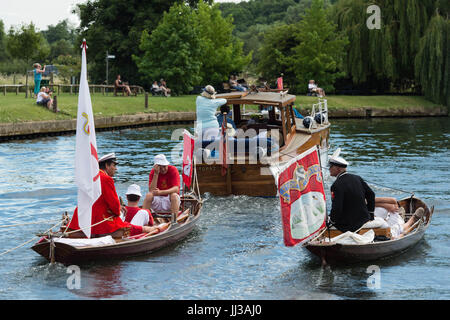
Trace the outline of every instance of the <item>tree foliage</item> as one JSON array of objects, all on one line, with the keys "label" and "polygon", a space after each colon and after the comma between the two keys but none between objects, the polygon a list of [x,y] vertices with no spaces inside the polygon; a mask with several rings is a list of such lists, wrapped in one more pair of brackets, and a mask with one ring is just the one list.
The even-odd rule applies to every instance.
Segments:
[{"label": "tree foliage", "polygon": [[11,56],[24,60],[26,64],[23,69],[24,70],[31,67],[33,59],[41,61],[45,60],[50,52],[50,48],[46,40],[41,33],[36,31],[34,24],[30,23],[29,25],[23,25],[19,28],[15,28],[11,27],[8,33],[7,40],[7,49]]},{"label": "tree foliage", "polygon": [[236,41],[232,35],[233,24],[230,18],[224,19],[216,6],[211,6],[201,0],[195,10],[183,4],[173,6],[164,16],[161,22],[152,33],[144,32],[140,43],[140,49],[145,53],[141,56],[135,55],[134,59],[144,80],[148,83],[164,78],[175,93],[187,93],[195,86],[211,83],[215,85],[227,79],[230,73],[234,71],[241,71],[244,65],[251,59],[242,55],[242,43]]},{"label": "tree foliage", "polygon": [[300,21],[296,24],[282,25],[267,33],[261,51],[261,62],[258,69],[266,79],[284,73],[285,82],[296,92],[305,92],[308,80],[314,79],[326,90],[333,90],[333,84],[336,78],[342,74],[339,70],[344,54],[344,48],[347,43],[346,38],[339,35],[336,30],[336,26],[328,20],[323,0],[313,0],[311,6]]},{"label": "tree foliage", "polygon": [[432,18],[424,36],[421,40],[418,53],[415,59],[415,66],[416,78],[421,85],[426,98],[434,102],[450,106],[450,100],[450,24],[449,20],[437,14]]},{"label": "tree foliage", "polygon": [[200,47],[200,39],[195,24],[195,17],[192,11],[188,7],[183,4],[176,4],[171,7],[168,13],[164,14],[162,21],[150,35],[148,32],[143,32],[139,47],[145,53],[142,57],[135,55],[133,57],[138,67],[143,79],[148,83],[164,78],[173,92],[178,93],[185,92],[186,88],[190,89],[200,81],[200,71],[201,63],[198,58],[201,54]]},{"label": "tree foliage", "polygon": [[[390,80],[399,88],[403,84],[409,85],[410,81],[414,79],[414,68],[410,68],[414,63],[414,58],[418,50],[419,41],[427,26],[434,9],[435,0],[339,0],[334,7],[331,14],[339,29],[345,32],[351,44],[348,49],[344,62],[343,69],[351,78],[354,83],[361,83],[375,78],[380,81]],[[366,10],[372,4],[378,5],[381,10],[381,29],[369,29],[366,24],[369,15]]]},{"label": "tree foliage", "polygon": [[139,56],[139,43],[144,30],[151,32],[156,28],[164,13],[168,11],[172,5],[179,3],[186,3],[195,7],[198,1],[194,0],[189,1],[177,0],[89,0],[85,3],[76,5],[80,18],[80,27],[81,35],[77,42],[81,43],[82,38],[86,38],[89,48],[89,55],[91,63],[90,70],[90,75],[95,82],[103,82],[106,76],[105,71],[106,51],[116,56],[110,63],[111,78],[120,73],[122,78],[135,83],[139,81],[139,77],[137,67],[132,58],[133,55]]}]

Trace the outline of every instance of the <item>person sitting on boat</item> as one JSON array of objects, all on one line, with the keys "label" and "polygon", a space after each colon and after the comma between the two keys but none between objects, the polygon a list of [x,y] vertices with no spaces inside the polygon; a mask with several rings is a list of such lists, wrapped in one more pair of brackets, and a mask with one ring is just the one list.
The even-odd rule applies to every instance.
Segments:
[{"label": "person sitting on boat", "polygon": [[[122,220],[120,217],[122,209],[119,198],[116,191],[113,178],[117,170],[117,162],[115,153],[109,153],[99,159],[99,174],[101,185],[101,194],[92,207],[92,218],[91,237],[93,238],[108,235],[115,237],[121,237],[130,231],[130,235],[136,235],[145,232],[149,232],[153,230],[150,226],[136,226]],[[75,230],[79,230],[78,217],[78,208],[76,208],[73,217],[69,224],[68,229]]]},{"label": "person sitting on boat", "polygon": [[139,201],[142,196],[140,186],[136,184],[131,184],[128,188],[126,192],[127,206],[125,206],[126,212],[125,218],[123,220],[133,225],[144,226],[148,225],[149,226],[153,226],[154,222],[153,217],[149,209],[143,209],[139,207]]},{"label": "person sitting on boat", "polygon": [[330,214],[330,222],[339,230],[343,232],[349,231],[354,232],[360,228],[366,221],[374,220],[375,194],[367,184],[360,176],[348,173],[347,170],[348,162],[343,158],[339,156],[340,148],[338,148],[329,161],[329,170],[331,176],[336,177],[336,181],[332,184],[331,189],[332,206]]},{"label": "person sitting on boat", "polygon": [[227,100],[222,98],[216,99],[216,92],[213,86],[207,85],[203,90],[200,96],[197,97],[196,102],[196,126],[195,130],[198,136],[199,137],[204,140],[212,140],[220,135],[220,127],[216,115],[217,108],[227,103]]},{"label": "person sitting on boat", "polygon": [[420,207],[415,212],[405,224],[405,211],[403,207],[400,207],[396,199],[391,197],[375,197],[375,208],[374,213],[375,219],[381,219],[385,222],[386,226],[390,228],[391,235],[393,239],[402,237],[405,234],[409,232],[411,228],[424,214],[424,209]]},{"label": "person sitting on boat", "polygon": [[180,202],[180,198],[179,194],[180,188],[180,177],[178,169],[174,166],[170,165],[164,154],[157,154],[154,159],[154,165],[149,175],[149,191],[146,196],[142,207],[145,209],[150,209],[154,212],[170,212],[175,220],[179,212]]}]

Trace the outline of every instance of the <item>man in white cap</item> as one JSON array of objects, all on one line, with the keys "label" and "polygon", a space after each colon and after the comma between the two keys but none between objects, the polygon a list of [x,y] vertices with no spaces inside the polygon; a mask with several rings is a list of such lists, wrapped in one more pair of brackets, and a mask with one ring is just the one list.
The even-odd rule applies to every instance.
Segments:
[{"label": "man in white cap", "polygon": [[179,212],[180,202],[180,198],[179,194],[180,188],[180,176],[177,168],[171,165],[164,154],[157,154],[154,159],[154,166],[149,175],[149,192],[146,196],[142,207],[146,209],[150,209],[154,212],[170,212],[175,220]]},{"label": "man in white cap", "polygon": [[331,188],[332,206],[330,214],[330,222],[338,229],[343,232],[350,231],[354,232],[360,228],[366,221],[374,220],[375,194],[363,179],[359,176],[347,172],[348,162],[343,158],[339,156],[340,152],[340,147],[329,160],[329,170],[331,176],[336,177],[336,181],[332,184]]},{"label": "man in white cap", "polygon": [[141,209],[139,206],[139,201],[142,196],[140,186],[136,184],[131,184],[128,188],[126,192],[127,202],[126,211],[126,215],[124,221],[133,224],[131,225],[147,226],[145,225],[153,226],[154,222],[151,212],[147,209]]}]

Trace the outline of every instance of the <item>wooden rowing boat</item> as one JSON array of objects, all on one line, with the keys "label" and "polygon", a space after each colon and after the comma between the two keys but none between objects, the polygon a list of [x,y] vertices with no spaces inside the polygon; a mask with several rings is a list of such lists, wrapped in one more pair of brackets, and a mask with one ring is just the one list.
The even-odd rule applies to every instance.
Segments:
[{"label": "wooden rowing boat", "polygon": [[[425,215],[413,226],[413,230],[399,238],[395,239],[390,239],[390,229],[373,229],[376,236],[383,236],[389,239],[384,241],[376,241],[366,244],[339,244],[328,240],[342,233],[337,230],[325,230],[319,237],[308,243],[305,246],[310,252],[321,259],[323,264],[333,264],[350,263],[379,260],[401,254],[416,245],[423,237],[431,221],[434,207],[429,208],[422,200],[414,197],[409,197],[399,201],[400,205],[406,210],[406,221],[410,218],[417,208],[422,207],[425,211]],[[362,229],[357,233],[364,234],[370,229]]]},{"label": "wooden rowing boat", "polygon": [[[196,163],[200,193],[208,192],[214,195],[241,195],[271,197],[275,197],[277,193],[276,183],[270,168],[275,165],[279,166],[314,146],[320,148],[321,159],[326,159],[328,150],[330,125],[328,121],[326,100],[319,100],[317,111],[321,110],[325,116],[325,120],[320,123],[313,121],[312,126],[305,128],[300,120],[295,115],[293,108],[296,96],[289,94],[281,94],[277,92],[262,92],[252,93],[233,92],[225,94],[218,94],[216,98],[225,98],[228,105],[232,105],[232,119],[236,127],[237,132],[240,128],[245,134],[251,130],[255,137],[227,137],[227,165],[225,175],[221,163],[211,163],[203,160]],[[259,111],[246,113],[245,108],[250,105],[258,106]],[[266,138],[260,138],[260,133],[267,133]],[[260,149],[263,141],[266,148]],[[312,117],[316,109],[313,106]],[[207,144],[203,141],[202,148]],[[244,146],[241,151],[239,146]],[[250,141],[256,141],[253,145]],[[235,146],[231,152],[231,146]],[[259,154],[262,149],[263,155]]]},{"label": "wooden rowing boat", "polygon": [[150,253],[178,242],[185,238],[193,229],[197,223],[201,215],[202,201],[194,196],[185,196],[181,198],[181,207],[185,209],[178,218],[176,223],[165,222],[161,220],[158,230],[150,234],[143,234],[131,237],[114,238],[114,243],[101,245],[96,245],[76,246],[64,243],[53,240],[61,235],[57,233],[44,236],[31,248],[36,252],[50,261],[54,261],[66,264],[89,262],[108,259],[118,259],[143,254]]}]

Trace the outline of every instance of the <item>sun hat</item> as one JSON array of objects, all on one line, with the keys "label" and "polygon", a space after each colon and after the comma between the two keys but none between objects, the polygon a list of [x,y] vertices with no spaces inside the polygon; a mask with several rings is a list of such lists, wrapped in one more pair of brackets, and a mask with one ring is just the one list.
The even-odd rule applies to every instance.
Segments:
[{"label": "sun hat", "polygon": [[155,165],[159,165],[166,166],[170,164],[168,160],[167,160],[165,155],[163,154],[159,154],[154,157],[154,163]]},{"label": "sun hat", "polygon": [[139,195],[137,196],[142,197],[141,190],[140,186],[136,184],[131,184],[128,188],[126,192],[126,195]]},{"label": "sun hat", "polygon": [[209,85],[208,85],[204,88],[203,89],[202,96],[211,99],[215,99],[216,92],[213,86]]}]

